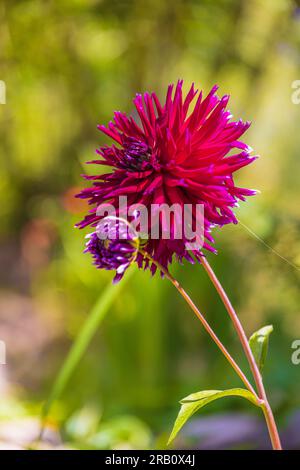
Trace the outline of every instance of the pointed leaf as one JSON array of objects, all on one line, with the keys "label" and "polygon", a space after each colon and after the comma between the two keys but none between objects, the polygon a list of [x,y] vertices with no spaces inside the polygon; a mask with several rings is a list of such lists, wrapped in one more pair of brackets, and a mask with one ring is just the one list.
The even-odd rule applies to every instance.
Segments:
[{"label": "pointed leaf", "polygon": [[187,421],[193,414],[206,405],[220,398],[231,396],[235,396],[242,397],[248,400],[257,406],[260,406],[254,395],[249,391],[245,389],[237,388],[232,389],[223,390],[208,390],[194,393],[186,397],[180,401],[181,405],[182,405],[173,427],[168,443],[169,444],[172,442],[180,430]]},{"label": "pointed leaf", "polygon": [[249,344],[250,346],[260,371],[263,369],[268,350],[269,336],[273,330],[273,325],[268,325],[253,333],[249,340]]}]

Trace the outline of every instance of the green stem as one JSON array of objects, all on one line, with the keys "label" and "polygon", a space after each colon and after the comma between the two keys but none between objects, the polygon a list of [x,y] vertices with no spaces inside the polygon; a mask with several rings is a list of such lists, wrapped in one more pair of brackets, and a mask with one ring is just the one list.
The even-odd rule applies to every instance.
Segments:
[{"label": "green stem", "polygon": [[134,271],[126,272],[126,275],[121,283],[117,284],[111,284],[101,292],[100,296],[88,315],[86,320],[81,329],[61,367],[55,380],[49,396],[43,407],[41,415],[41,428],[39,436],[39,440],[41,441],[46,421],[54,401],[58,399],[61,395],[70,379],[70,378],[81,359],[109,309],[112,303],[117,297],[120,291],[131,276]]}]

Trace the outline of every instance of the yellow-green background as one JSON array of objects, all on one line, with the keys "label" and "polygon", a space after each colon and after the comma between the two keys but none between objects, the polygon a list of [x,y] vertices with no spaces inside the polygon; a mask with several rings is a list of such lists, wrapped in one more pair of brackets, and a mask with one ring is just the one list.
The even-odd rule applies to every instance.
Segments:
[{"label": "yellow-green background", "polygon": [[[131,111],[135,92],[154,91],[163,99],[167,85],[183,77],[187,90],[192,81],[206,92],[217,82],[221,93],[231,93],[230,109],[235,117],[253,121],[245,139],[262,158],[237,175],[237,183],[262,191],[237,210],[237,216],[261,238],[294,264],[300,265],[299,157],[300,137],[300,106],[292,103],[292,82],[300,78],[300,11],[293,0],[172,0],[101,0],[20,1],[0,0],[0,79],[5,81],[7,89],[6,104],[0,106],[0,282],[0,338],[7,343],[7,365],[0,367],[0,440],[15,445],[20,437],[28,443],[33,435],[42,402],[46,399],[71,344],[81,330],[91,308],[112,279],[112,273],[98,271],[92,266],[89,257],[82,254],[85,232],[72,228],[84,213],[84,206],[71,197],[83,184],[84,161],[94,158],[94,148],[109,141],[95,129],[97,124],[108,122],[114,110]],[[59,428],[63,443],[76,447],[99,448],[127,447],[132,448],[163,447],[178,409],[178,400],[189,393],[203,389],[232,387],[240,384],[221,355],[171,285],[157,277],[151,278],[148,272],[135,271],[115,300],[60,398],[56,400],[50,414],[50,426],[55,434]],[[291,342],[300,337],[299,271],[277,257],[240,225],[214,230],[219,256],[208,256],[238,311],[248,334],[263,325],[272,323],[274,327],[265,374],[266,385],[281,428],[299,409],[299,367],[291,363]],[[246,367],[239,345],[223,308],[201,266],[173,266],[173,271],[211,322],[232,353]],[[232,411],[260,415],[249,404],[238,399],[227,399],[203,411],[202,416]],[[13,437],[6,437],[9,428]]]}]

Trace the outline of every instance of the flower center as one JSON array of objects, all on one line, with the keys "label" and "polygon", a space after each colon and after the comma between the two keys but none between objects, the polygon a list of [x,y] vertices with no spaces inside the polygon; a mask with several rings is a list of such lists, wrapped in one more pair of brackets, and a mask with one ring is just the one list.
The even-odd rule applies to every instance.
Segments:
[{"label": "flower center", "polygon": [[124,148],[123,153],[122,163],[125,169],[133,171],[140,171],[152,168],[151,167],[150,162],[151,154],[151,150],[149,146],[144,142],[133,139],[127,140],[123,145]]}]

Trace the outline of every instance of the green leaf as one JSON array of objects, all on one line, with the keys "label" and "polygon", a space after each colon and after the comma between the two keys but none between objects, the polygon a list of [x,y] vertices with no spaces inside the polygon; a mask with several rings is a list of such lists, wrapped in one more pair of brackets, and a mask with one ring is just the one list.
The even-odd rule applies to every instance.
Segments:
[{"label": "green leaf", "polygon": [[269,336],[273,330],[273,325],[268,325],[253,333],[249,340],[249,344],[250,346],[260,371],[263,369],[268,350]]},{"label": "green leaf", "polygon": [[260,406],[254,395],[249,391],[245,389],[237,388],[232,389],[224,390],[208,390],[194,393],[186,397],[180,401],[181,405],[182,405],[175,422],[170,436],[168,441],[168,445],[172,442],[180,430],[190,417],[200,409],[212,402],[216,400],[224,397],[235,396],[242,397],[248,400],[256,406]]},{"label": "green leaf", "polygon": [[65,388],[76,367],[82,358],[87,348],[113,302],[118,296],[121,290],[132,274],[134,270],[130,269],[120,283],[116,284],[111,284],[101,292],[100,296],[96,303],[92,308],[88,316],[64,361],[57,375],[53,386],[49,396],[43,408],[41,416],[43,423],[48,415],[54,401],[57,400]]}]

